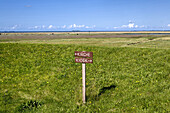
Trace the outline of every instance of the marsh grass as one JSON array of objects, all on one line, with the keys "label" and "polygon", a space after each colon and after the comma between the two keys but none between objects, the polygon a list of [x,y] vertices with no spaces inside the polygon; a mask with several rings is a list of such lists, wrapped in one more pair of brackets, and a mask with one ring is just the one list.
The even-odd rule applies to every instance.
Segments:
[{"label": "marsh grass", "polygon": [[162,36],[154,35],[156,36],[140,35],[142,36],[134,35],[121,35],[99,34],[94,34],[90,35],[86,34],[81,34],[77,36],[78,35],[71,34],[67,34],[67,36],[62,34],[52,35],[53,36],[39,35],[29,35],[27,36],[26,34],[21,36],[20,35],[12,36],[14,35],[8,36],[0,36],[0,43],[24,43],[31,44],[35,43],[40,44],[64,44],[68,45],[73,44],[71,45],[90,46],[109,47],[111,48],[116,47],[128,47],[143,48],[147,48],[166,49],[170,49],[170,37],[166,36]]}]

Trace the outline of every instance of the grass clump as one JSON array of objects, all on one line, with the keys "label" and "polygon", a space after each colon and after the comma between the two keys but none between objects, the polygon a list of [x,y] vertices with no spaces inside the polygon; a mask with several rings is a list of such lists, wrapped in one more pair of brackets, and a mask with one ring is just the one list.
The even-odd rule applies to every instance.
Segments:
[{"label": "grass clump", "polygon": [[35,100],[33,100],[35,101],[31,100],[27,102],[25,102],[18,107],[17,111],[21,112],[28,111],[34,111],[43,105],[39,102]]}]

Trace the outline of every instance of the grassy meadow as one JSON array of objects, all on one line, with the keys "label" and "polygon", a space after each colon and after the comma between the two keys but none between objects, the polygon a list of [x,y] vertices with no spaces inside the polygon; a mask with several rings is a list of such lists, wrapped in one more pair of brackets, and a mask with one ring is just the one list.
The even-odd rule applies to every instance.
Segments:
[{"label": "grassy meadow", "polygon": [[[146,37],[132,37],[124,38],[126,37],[107,38],[107,34],[105,37],[93,38],[48,38],[31,38],[33,39],[25,38],[6,38],[5,35],[1,35],[0,40],[0,112],[4,113],[23,112],[27,113],[31,112],[36,113],[57,113],[64,112],[62,113],[71,112],[85,112],[89,113],[94,112],[98,112],[105,113],[103,112],[130,113],[151,113],[155,112],[160,113],[166,113],[170,112],[170,89],[170,81],[169,83],[170,75],[170,39],[168,36]],[[93,64],[86,64],[86,88],[87,104],[82,104],[82,67],[81,63],[75,63],[74,58],[74,51],[93,51]]]},{"label": "grassy meadow", "polygon": [[[39,33],[31,34],[25,33],[21,34],[15,33],[11,33],[4,35],[0,35],[0,43],[17,43],[34,44],[32,43],[39,44],[62,44],[71,45],[90,46],[109,47],[125,47],[142,48],[146,48],[165,49],[170,49],[170,35],[164,35],[170,32],[164,32],[166,33],[164,34],[158,35],[149,35],[145,34],[148,32],[142,32],[138,34],[136,34],[132,32],[131,34],[119,32],[120,33],[115,32],[113,33],[107,32],[105,35],[103,32],[96,34],[96,32],[89,34],[83,32],[75,33],[77,32],[69,33],[64,33],[60,32],[57,34],[52,34],[52,33],[49,35],[44,33],[38,34]],[[153,32],[149,32],[147,33],[151,33]]]}]

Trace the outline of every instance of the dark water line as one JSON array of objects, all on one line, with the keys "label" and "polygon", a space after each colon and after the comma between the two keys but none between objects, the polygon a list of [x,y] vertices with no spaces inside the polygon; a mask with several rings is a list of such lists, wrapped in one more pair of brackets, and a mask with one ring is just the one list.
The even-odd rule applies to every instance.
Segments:
[{"label": "dark water line", "polygon": [[[105,33],[110,32],[114,32],[112,33],[116,32],[120,32],[116,34],[127,35],[170,35],[170,33],[131,33],[132,32],[139,32],[137,31],[85,31],[73,30],[71,31],[0,31],[0,33],[43,33],[47,32],[45,33],[59,32],[67,32],[65,33],[70,32],[89,32],[93,33],[98,32],[107,32]],[[128,33],[122,33],[124,32],[130,32]],[[165,31],[167,32],[169,30]],[[150,31],[145,31],[148,32]],[[159,30],[157,31],[159,32]],[[145,32],[144,30],[143,32]]]}]

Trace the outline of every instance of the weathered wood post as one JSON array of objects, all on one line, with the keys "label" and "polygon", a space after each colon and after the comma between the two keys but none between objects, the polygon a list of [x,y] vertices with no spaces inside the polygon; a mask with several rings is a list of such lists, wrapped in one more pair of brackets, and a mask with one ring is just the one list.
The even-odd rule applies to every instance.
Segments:
[{"label": "weathered wood post", "polygon": [[82,96],[83,99],[82,98],[83,102],[84,103],[86,103],[86,79],[85,81],[86,77],[86,64],[84,63],[82,63],[82,87],[83,85],[82,89],[83,93],[82,91],[83,95],[83,98]]}]

